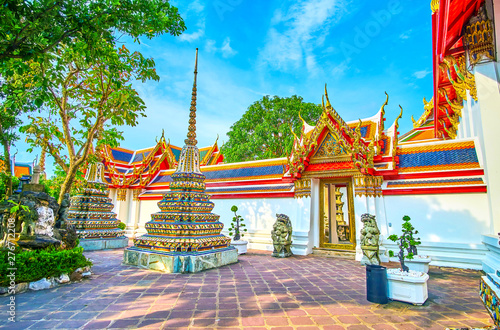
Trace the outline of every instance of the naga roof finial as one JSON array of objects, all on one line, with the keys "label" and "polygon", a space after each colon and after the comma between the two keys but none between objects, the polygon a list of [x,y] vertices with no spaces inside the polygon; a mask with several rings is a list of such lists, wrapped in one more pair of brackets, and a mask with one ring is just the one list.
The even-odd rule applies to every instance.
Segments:
[{"label": "naga roof finial", "polygon": [[330,108],[332,107],[328,97],[327,89],[327,85],[325,82],[325,91],[326,105],[327,109],[328,107]]},{"label": "naga roof finial", "polygon": [[189,128],[188,129],[189,131],[187,135],[187,139],[185,141],[186,145],[191,145],[195,146],[197,144],[196,135],[196,109],[197,89],[196,85],[197,81],[197,72],[198,52],[198,48],[196,48],[196,55],[194,73],[194,80],[192,92],[192,96],[190,110]]}]

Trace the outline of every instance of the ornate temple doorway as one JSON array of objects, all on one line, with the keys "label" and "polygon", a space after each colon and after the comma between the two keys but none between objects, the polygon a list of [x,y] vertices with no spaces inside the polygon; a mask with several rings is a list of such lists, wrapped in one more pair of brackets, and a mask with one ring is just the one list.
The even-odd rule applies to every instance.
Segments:
[{"label": "ornate temple doorway", "polygon": [[356,245],[355,234],[355,225],[352,181],[322,180],[320,182],[320,248],[347,250],[355,250]]}]

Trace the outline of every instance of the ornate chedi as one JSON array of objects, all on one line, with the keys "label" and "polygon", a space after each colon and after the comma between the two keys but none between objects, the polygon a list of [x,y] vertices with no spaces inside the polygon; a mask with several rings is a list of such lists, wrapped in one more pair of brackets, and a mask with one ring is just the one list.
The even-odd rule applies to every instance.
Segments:
[{"label": "ornate chedi", "polygon": [[170,273],[183,273],[196,272],[229,264],[238,261],[236,249],[230,245],[231,239],[221,234],[224,225],[219,221],[219,215],[211,213],[215,203],[210,201],[210,195],[205,192],[205,177],[200,170],[199,151],[196,145],[196,90],[197,58],[196,54],[195,74],[190,111],[189,129],[176,171],[171,176],[170,191],[166,193],[158,204],[161,211],[152,215],[152,219],[145,226],[147,234],[134,239],[134,246],[127,249],[124,255],[124,263]]},{"label": "ornate chedi", "polygon": [[85,179],[87,182],[85,188],[77,195],[71,198],[70,206],[67,212],[67,222],[75,227],[80,241],[80,245],[86,250],[98,250],[125,247],[128,243],[128,238],[124,236],[124,231],[118,228],[120,221],[116,218],[116,214],[111,211],[114,207],[109,196],[109,191],[106,184],[103,180],[103,165],[99,163],[90,165],[87,171]]},{"label": "ornate chedi", "polygon": [[273,251],[272,256],[281,258],[286,257],[292,256],[293,254],[291,250],[292,238],[292,225],[289,217],[283,214],[276,214],[277,219],[273,226],[273,230],[271,231],[271,235],[273,242]]},{"label": "ornate chedi", "polygon": [[361,231],[361,237],[360,241],[363,254],[361,261],[361,265],[380,265],[379,252],[379,238],[380,232],[377,226],[375,216],[366,213],[361,215],[361,221],[364,226]]}]

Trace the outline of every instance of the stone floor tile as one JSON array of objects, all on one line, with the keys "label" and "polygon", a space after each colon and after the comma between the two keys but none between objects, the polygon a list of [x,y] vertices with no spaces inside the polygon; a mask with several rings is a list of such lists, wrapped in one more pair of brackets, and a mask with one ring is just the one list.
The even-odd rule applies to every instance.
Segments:
[{"label": "stone floor tile", "polygon": [[22,320],[16,320],[16,322],[0,323],[0,328],[2,329],[9,330],[13,329],[11,330],[27,329],[37,323],[37,321],[29,320],[24,321]]},{"label": "stone floor tile", "polygon": [[314,323],[310,317],[306,316],[296,316],[294,317],[290,317],[290,321],[292,325],[296,326],[301,325],[310,325],[314,324]]},{"label": "stone floor tile", "polygon": [[136,328],[140,321],[139,319],[119,319],[121,320],[116,320],[107,327],[110,328],[123,329],[126,328]]},{"label": "stone floor tile", "polygon": [[321,308],[315,308],[311,309],[304,309],[305,312],[310,315],[328,315],[328,313],[325,309]]},{"label": "stone floor tile", "polygon": [[311,316],[311,318],[313,321],[315,323],[319,325],[328,325],[335,324],[337,323],[333,317],[329,316]]},{"label": "stone floor tile", "polygon": [[63,321],[57,320],[43,320],[37,322],[33,325],[30,327],[33,329],[53,329],[58,327],[62,322]]},{"label": "stone floor tile", "polygon": [[58,329],[76,329],[80,328],[86,324],[86,323],[90,321],[83,319],[81,320],[67,320],[63,322],[56,327]]},{"label": "stone floor tile", "polygon": [[341,330],[346,329],[343,326],[339,325],[327,325],[323,327],[323,330]]},{"label": "stone floor tile", "polygon": [[246,317],[248,318],[243,318],[242,317],[241,322],[244,327],[255,326],[264,326],[265,324],[264,318],[262,317]]},{"label": "stone floor tile", "polygon": [[193,315],[194,311],[192,310],[177,310],[175,309],[171,311],[170,314],[169,318],[172,319],[186,318],[190,318]]},{"label": "stone floor tile", "polygon": [[294,316],[306,316],[307,314],[304,310],[300,309],[291,309],[293,310],[288,310],[287,309],[286,314],[291,317]]},{"label": "stone floor tile", "polygon": [[95,320],[88,323],[84,326],[84,329],[103,329],[108,328],[112,321],[110,320]]},{"label": "stone floor tile", "polygon": [[288,318],[284,317],[264,317],[264,322],[265,320],[266,325],[271,326],[284,326],[289,325],[289,323]]},{"label": "stone floor tile", "polygon": [[232,317],[234,318],[239,317],[240,314],[239,310],[235,309],[231,310],[219,310],[217,313],[218,317],[221,318]]},{"label": "stone floor tile", "polygon": [[351,330],[366,330],[370,329],[369,327],[365,325],[360,324],[358,325],[350,325],[346,327],[346,329]]},{"label": "stone floor tile", "polygon": [[59,311],[57,312],[53,312],[49,314],[44,317],[45,320],[66,320],[70,318],[75,314],[77,313],[73,312],[65,312]]},{"label": "stone floor tile", "polygon": [[240,322],[238,318],[218,318],[217,323],[218,326],[221,327],[230,327],[239,326],[240,324]]},{"label": "stone floor tile", "polygon": [[372,328],[376,330],[395,330],[397,329],[393,326],[389,324],[381,323],[382,324],[377,324],[371,325]]},{"label": "stone floor tile", "polygon": [[344,315],[346,316],[338,316],[337,318],[339,322],[339,323],[346,324],[358,324],[362,322],[355,316],[350,316]]}]

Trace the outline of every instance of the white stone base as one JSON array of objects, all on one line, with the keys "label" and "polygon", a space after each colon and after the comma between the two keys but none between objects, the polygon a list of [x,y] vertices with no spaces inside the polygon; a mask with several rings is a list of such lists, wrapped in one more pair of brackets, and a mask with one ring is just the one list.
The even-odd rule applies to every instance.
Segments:
[{"label": "white stone base", "polygon": [[482,262],[482,270],[486,273],[494,273],[500,269],[500,249],[499,240],[498,236],[490,235],[482,235],[482,241],[487,250],[486,254]]},{"label": "white stone base", "polygon": [[197,254],[181,253],[169,253],[138,248],[136,247],[130,247],[125,250],[124,255],[123,264],[130,265],[166,273],[194,273],[209,269],[216,268],[226,265],[238,262],[238,255],[237,251],[233,246],[218,252],[217,251]]},{"label": "white stone base", "polygon": [[247,248],[248,242],[243,240],[239,240],[235,241],[231,241],[231,246],[233,246],[237,249],[238,253],[238,255],[244,254],[247,252]]},{"label": "white stone base", "polygon": [[405,258],[404,262],[408,267],[411,270],[420,272],[425,273],[427,274],[429,269],[429,265],[431,261],[431,258],[427,256],[414,256],[413,259],[407,259]]},{"label": "white stone base", "polygon": [[426,274],[422,274],[424,275],[419,277],[405,276],[388,273],[387,272],[388,286],[388,297],[389,299],[401,301],[411,303],[415,305],[422,305],[426,301],[428,297],[427,282],[430,277]]},{"label": "white stone base", "polygon": [[84,251],[90,251],[110,249],[123,248],[129,245],[128,244],[129,238],[125,236],[122,237],[114,238],[85,239],[79,238],[79,246],[83,247]]}]

